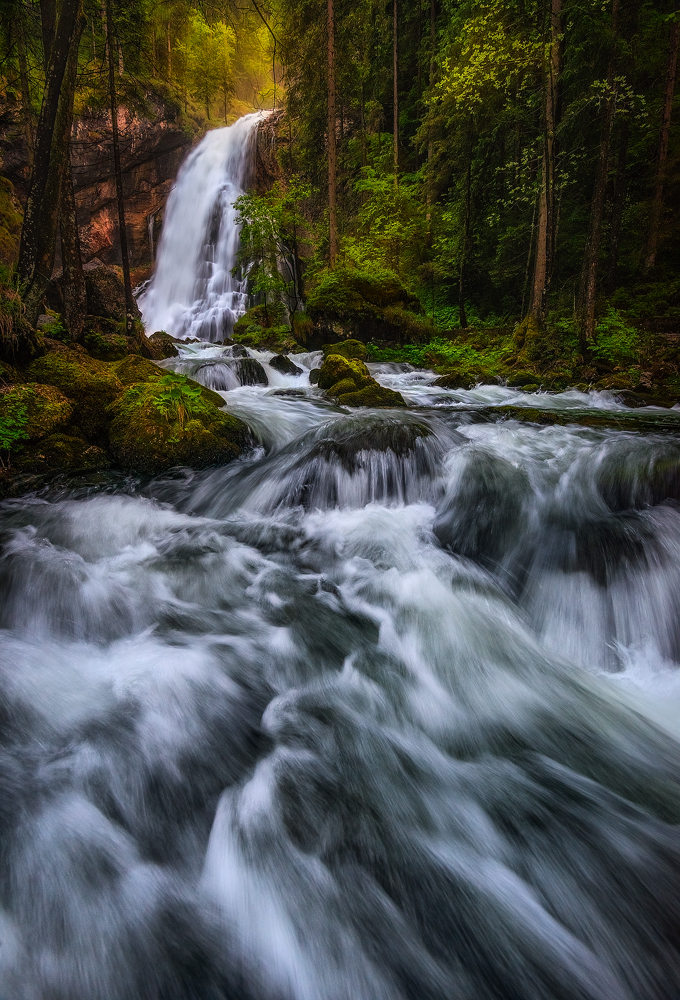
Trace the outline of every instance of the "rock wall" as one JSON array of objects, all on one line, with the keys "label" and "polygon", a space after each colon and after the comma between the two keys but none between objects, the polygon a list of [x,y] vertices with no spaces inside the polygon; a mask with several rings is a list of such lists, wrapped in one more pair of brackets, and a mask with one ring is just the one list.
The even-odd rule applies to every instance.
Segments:
[{"label": "rock wall", "polygon": [[[120,107],[118,119],[128,242],[132,268],[143,268],[151,264],[160,233],[164,206],[180,165],[197,136],[179,123],[179,108],[154,95],[146,95],[151,114],[145,115]],[[96,258],[104,263],[120,264],[120,254],[110,111],[81,115],[75,123],[72,139],[72,164],[84,264]],[[28,170],[26,151],[18,125],[18,109],[8,108],[0,120],[0,171],[11,180],[20,199],[24,202],[27,192]],[[54,269],[59,270],[60,262],[57,258]]]}]

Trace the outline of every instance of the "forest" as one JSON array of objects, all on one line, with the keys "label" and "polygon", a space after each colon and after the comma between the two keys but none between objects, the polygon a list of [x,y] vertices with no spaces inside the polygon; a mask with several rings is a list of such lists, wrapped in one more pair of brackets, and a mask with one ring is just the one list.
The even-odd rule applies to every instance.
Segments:
[{"label": "forest", "polygon": [[[98,151],[103,171],[116,179],[118,211],[113,226],[129,242],[120,150],[136,145],[128,122],[167,116],[191,145],[209,130],[252,110],[272,108],[276,164],[266,184],[254,187],[239,201],[242,229],[240,260],[258,305],[250,318],[251,342],[288,344],[310,344],[310,324],[328,331],[335,322],[371,344],[374,358],[426,361],[455,380],[491,377],[558,390],[572,384],[625,391],[632,402],[648,392],[667,403],[680,392],[675,348],[680,320],[679,133],[676,91],[680,18],[673,2],[511,2],[283,0],[202,3],[188,0],[100,0],[10,0],[2,6],[0,75],[4,160],[13,165],[2,190],[1,240],[6,325],[37,324],[55,264],[64,269],[58,312],[68,338],[82,340],[85,321],[83,226],[75,217],[73,156],[102,137],[96,130],[80,134],[94,115],[114,123],[110,146]],[[141,260],[115,237],[126,290],[126,335],[134,334],[134,285],[148,275],[154,250]],[[292,263],[285,276],[279,264],[283,257]]]}]

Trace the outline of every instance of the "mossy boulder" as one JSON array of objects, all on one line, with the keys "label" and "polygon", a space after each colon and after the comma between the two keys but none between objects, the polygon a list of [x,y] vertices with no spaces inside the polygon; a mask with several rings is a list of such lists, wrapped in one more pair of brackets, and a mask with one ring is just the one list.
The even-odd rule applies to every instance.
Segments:
[{"label": "mossy boulder", "polygon": [[107,469],[111,464],[110,456],[101,448],[89,443],[81,437],[62,433],[54,433],[31,445],[17,454],[13,463],[19,471],[41,474],[60,472],[75,473]]},{"label": "mossy boulder", "polygon": [[157,331],[147,338],[148,344],[154,352],[154,358],[160,360],[180,355],[175,339],[164,331]]},{"label": "mossy boulder", "polygon": [[[94,267],[85,266],[84,270],[85,284],[87,299],[87,309],[90,314],[124,322],[126,318],[126,310],[125,289],[123,281],[116,269],[106,265],[102,265]],[[141,319],[141,314],[135,302],[134,307],[134,318]]]},{"label": "mossy boulder", "polygon": [[432,324],[421,316],[422,308],[417,297],[410,292],[392,270],[379,267],[365,270],[340,267],[321,274],[307,299],[308,314],[317,328],[317,339],[327,340],[340,334],[363,340],[374,338],[404,341],[429,339]]},{"label": "mossy boulder", "polygon": [[111,366],[114,373],[123,386],[127,387],[140,382],[160,380],[166,373],[153,362],[139,355],[129,355]]},{"label": "mossy boulder", "polygon": [[333,386],[341,382],[345,384],[348,380],[354,389],[359,389],[374,382],[364,362],[357,359],[349,358],[334,354],[329,354],[325,359],[321,368],[317,385],[324,390],[331,390]]},{"label": "mossy boulder", "polygon": [[400,393],[381,386],[376,382],[373,383],[359,390],[338,395],[338,402],[343,406],[380,408],[405,407],[406,403]]},{"label": "mossy boulder", "polygon": [[74,420],[82,429],[88,439],[96,439],[105,432],[109,419],[107,408],[125,388],[111,365],[76,352],[66,351],[58,353],[50,353],[32,363],[27,370],[28,378],[39,383],[56,387],[74,403]]},{"label": "mossy boulder", "polygon": [[73,413],[73,405],[62,392],[50,385],[31,383],[0,387],[0,422],[8,415],[20,413],[22,428],[28,441],[36,441],[67,425]]},{"label": "mossy boulder", "polygon": [[435,387],[447,389],[470,389],[477,383],[475,378],[468,369],[458,369],[450,371],[436,379],[433,384]]},{"label": "mossy boulder", "polygon": [[108,409],[112,420],[109,433],[110,447],[119,464],[125,469],[148,474],[155,474],[176,466],[202,467],[216,463],[223,463],[238,457],[248,439],[247,428],[242,422],[220,410],[214,400],[223,405],[222,398],[183,376],[168,373],[160,379],[131,385]]},{"label": "mossy boulder", "polygon": [[342,405],[354,407],[402,407],[406,405],[401,395],[395,391],[383,388],[372,378],[366,365],[360,360],[332,354],[325,358],[323,367],[319,370],[318,383],[320,388],[324,389]]},{"label": "mossy boulder", "polygon": [[367,349],[365,344],[358,340],[354,339],[348,339],[348,340],[333,344],[328,344],[323,346],[323,352],[325,356],[331,355],[335,355],[350,359],[354,359],[364,361],[367,355]]}]

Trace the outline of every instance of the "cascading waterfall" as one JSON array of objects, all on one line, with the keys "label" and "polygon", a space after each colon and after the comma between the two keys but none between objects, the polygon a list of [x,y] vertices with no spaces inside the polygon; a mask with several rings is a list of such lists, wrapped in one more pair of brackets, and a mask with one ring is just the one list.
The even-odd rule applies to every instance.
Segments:
[{"label": "cascading waterfall", "polygon": [[0,997],[15,1000],[570,1000],[676,1000],[680,993],[680,443],[678,436],[493,419],[498,404],[624,411],[612,396],[574,391],[548,397],[498,386],[448,391],[434,386],[435,375],[402,365],[372,365],[374,377],[405,395],[409,411],[348,411],[326,400],[308,379],[321,354],[296,354],[297,375],[271,368],[272,352],[192,343],[162,364],[212,386],[251,428],[257,444],[244,460],[199,472],[179,471],[150,482],[112,475],[46,488],[43,494],[0,503],[0,852]]},{"label": "cascading waterfall", "polygon": [[253,166],[256,131],[263,114],[256,113],[241,117],[234,125],[208,132],[184,163],[168,200],[153,279],[138,301],[147,333],[163,330],[177,338],[197,338],[209,341],[222,340],[230,336],[235,321],[248,309],[247,281],[233,276],[239,239],[234,202],[243,193]]}]

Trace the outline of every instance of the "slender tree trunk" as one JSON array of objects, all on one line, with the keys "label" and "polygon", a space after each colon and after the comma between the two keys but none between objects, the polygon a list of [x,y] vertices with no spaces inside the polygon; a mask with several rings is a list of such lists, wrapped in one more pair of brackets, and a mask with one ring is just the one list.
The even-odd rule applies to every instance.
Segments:
[{"label": "slender tree trunk", "polygon": [[172,80],[172,53],[171,46],[170,27],[170,23],[168,20],[167,25],[167,44],[168,66],[168,80]]},{"label": "slender tree trunk", "polygon": [[53,266],[63,174],[66,162],[76,77],[78,45],[85,23],[80,4],[64,0],[50,52],[43,103],[37,129],[34,166],[23,222],[18,268],[19,279],[25,282],[24,302],[27,321],[35,326]]},{"label": "slender tree trunk", "polygon": [[64,284],[64,318],[72,340],[79,340],[82,335],[87,306],[86,291],[83,270],[73,182],[72,168],[69,156],[65,169],[62,187],[60,227]]},{"label": "slender tree trunk", "polygon": [[152,31],[152,36],[151,59],[151,66],[152,78],[156,78],[156,29],[154,24]]},{"label": "slender tree trunk", "polygon": [[32,124],[32,117],[28,67],[28,63],[25,32],[26,28],[23,8],[21,20],[17,27],[17,43],[19,63],[22,104],[21,117],[24,139],[26,146],[28,167],[32,170],[33,162],[34,142]]},{"label": "slender tree trunk", "polygon": [[43,49],[43,60],[46,71],[49,65],[51,50],[54,39],[56,24],[56,0],[40,0],[41,26]]},{"label": "slender tree trunk", "polygon": [[463,249],[461,257],[459,276],[459,323],[462,330],[468,328],[468,322],[465,307],[465,270],[469,246],[471,225],[471,180],[472,158],[472,149],[470,149],[466,177],[465,210],[463,237]]},{"label": "slender tree trunk", "polygon": [[398,11],[397,0],[393,0],[393,102],[394,106],[393,119],[393,148],[394,182],[396,188],[398,185],[398,172],[399,166],[398,143],[399,139],[398,116]]},{"label": "slender tree trunk", "polygon": [[594,337],[598,274],[602,226],[606,196],[612,131],[616,106],[616,89],[614,84],[618,38],[619,0],[612,0],[612,39],[608,64],[606,85],[607,89],[602,118],[598,160],[590,214],[590,228],[584,256],[579,299],[580,340],[582,355],[586,352],[588,345]]},{"label": "slender tree trunk", "polygon": [[540,325],[544,322],[547,312],[547,304],[554,259],[556,216],[556,169],[557,147],[556,135],[559,113],[558,96],[562,59],[562,0],[551,0],[551,13],[550,22],[551,42],[545,84],[545,128],[541,175],[541,186],[539,195],[538,228],[533,282],[529,313]]},{"label": "slender tree trunk", "polygon": [[[429,88],[431,92],[435,82],[436,31],[436,0],[430,0],[429,11],[430,28],[429,37],[430,48],[429,55]],[[434,152],[434,138],[430,127],[428,133],[427,162],[427,190],[426,194],[427,210],[426,218],[429,224],[431,220],[430,207],[434,198],[433,168]]]},{"label": "slender tree trunk", "polygon": [[630,118],[626,116],[623,123],[619,140],[618,149],[616,174],[612,204],[608,267],[605,285],[606,291],[609,295],[616,289],[621,229],[626,198],[627,184],[627,163],[630,138]]},{"label": "slender tree trunk", "polygon": [[337,169],[336,146],[336,85],[334,0],[328,0],[327,12],[328,56],[328,167],[329,207],[329,245],[330,267],[334,267],[337,259],[338,243],[337,212]]},{"label": "slender tree trunk", "polygon": [[119,233],[124,281],[126,306],[126,330],[128,335],[134,335],[134,322],[135,308],[131,285],[127,239],[120,158],[118,123],[118,111],[115,84],[115,76],[113,52],[113,22],[111,4],[111,0],[106,0],[106,15],[110,97],[111,107],[115,181],[116,185],[119,223]]},{"label": "slender tree trunk", "polygon": [[676,20],[672,26],[671,31],[660,135],[656,183],[652,207],[645,265],[645,272],[651,271],[655,267],[663,207],[663,194],[672,109],[677,70],[678,52],[680,41],[680,21]]}]

